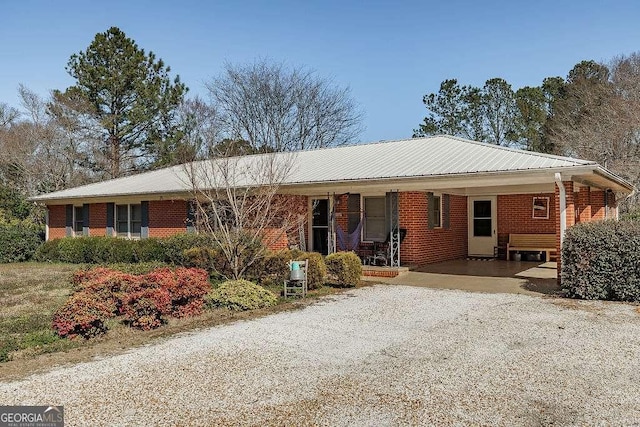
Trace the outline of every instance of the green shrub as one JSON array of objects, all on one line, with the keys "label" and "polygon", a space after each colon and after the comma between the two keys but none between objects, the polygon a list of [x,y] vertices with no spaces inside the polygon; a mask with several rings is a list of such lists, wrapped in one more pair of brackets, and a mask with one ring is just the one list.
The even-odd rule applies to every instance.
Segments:
[{"label": "green shrub", "polygon": [[277,304],[277,297],[269,291],[258,285],[246,280],[231,280],[222,283],[207,296],[207,305],[214,308],[220,307],[236,311],[242,311],[269,307]]},{"label": "green shrub", "polygon": [[5,225],[0,225],[0,263],[19,262],[26,261],[32,258],[43,240],[43,235],[42,230],[34,226],[27,226],[23,224],[9,224]]},{"label": "green shrub", "polygon": [[215,248],[217,245],[212,237],[206,234],[190,233],[181,233],[160,240],[164,255],[164,262],[181,266],[187,266],[189,261],[185,256],[185,251],[197,247],[208,247]]},{"label": "green shrub", "polygon": [[634,221],[623,222],[611,221],[599,221],[601,222],[581,223],[567,229],[562,250],[562,263],[561,274],[563,291],[567,296],[586,299],[598,299],[628,301],[640,301],[640,222]]},{"label": "green shrub", "polygon": [[289,276],[289,261],[294,260],[309,260],[308,267],[307,277],[309,289],[317,289],[325,284],[327,275],[327,268],[324,259],[321,254],[313,252],[305,252],[298,250],[290,250],[286,249],[273,252],[267,252],[266,256],[254,265],[248,272],[247,276],[264,286],[281,285]]},{"label": "green shrub", "polygon": [[214,261],[217,255],[217,251],[213,249],[206,247],[193,247],[195,248],[186,249],[183,254],[185,260],[184,264],[188,267],[200,268],[210,272],[214,269]]},{"label": "green shrub", "polygon": [[61,240],[59,239],[53,239],[42,243],[35,252],[33,259],[40,262],[56,262],[60,261],[60,257],[58,245]]},{"label": "green shrub", "polygon": [[161,239],[155,238],[148,238],[137,241],[133,248],[136,260],[139,262],[165,262],[165,248]]},{"label": "green shrub", "polygon": [[69,263],[81,264],[87,262],[87,258],[91,258],[92,254],[88,254],[86,242],[86,239],[82,238],[64,238],[59,241],[58,245],[59,261]]},{"label": "green shrub", "polygon": [[362,267],[360,258],[353,252],[339,252],[328,255],[325,259],[325,261],[331,282],[340,286],[347,286],[345,287],[355,286],[360,283],[360,279],[362,275]]},{"label": "green shrub", "polygon": [[284,281],[289,277],[289,267],[288,263],[292,260],[292,254],[290,250],[287,249],[273,252],[271,251],[267,252],[265,256],[253,265],[247,272],[247,277],[263,286],[267,286],[282,285]]}]

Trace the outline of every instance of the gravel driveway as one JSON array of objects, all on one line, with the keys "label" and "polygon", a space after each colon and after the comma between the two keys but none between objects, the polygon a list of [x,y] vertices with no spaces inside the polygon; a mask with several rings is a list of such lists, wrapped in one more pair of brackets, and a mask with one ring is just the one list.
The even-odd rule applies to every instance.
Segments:
[{"label": "gravel driveway", "polygon": [[627,425],[640,423],[640,316],[632,305],[558,300],[520,295],[470,293],[399,286],[373,286],[325,299],[304,309],[218,327],[174,338],[120,355],[51,371],[17,382],[0,384],[0,404],[64,405],[67,425],[424,425],[473,424],[496,425]]}]

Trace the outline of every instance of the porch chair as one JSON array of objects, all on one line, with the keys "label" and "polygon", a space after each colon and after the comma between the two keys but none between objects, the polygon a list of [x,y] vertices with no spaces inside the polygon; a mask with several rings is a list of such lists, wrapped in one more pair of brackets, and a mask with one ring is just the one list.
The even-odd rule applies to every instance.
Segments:
[{"label": "porch chair", "polygon": [[[381,243],[379,247],[374,250],[374,255],[369,258],[369,265],[377,265],[382,262],[383,266],[388,266],[390,262],[391,256],[391,246],[390,244],[392,232],[389,232],[384,242]],[[400,228],[400,243],[403,242],[407,234],[407,229],[403,228]]]}]

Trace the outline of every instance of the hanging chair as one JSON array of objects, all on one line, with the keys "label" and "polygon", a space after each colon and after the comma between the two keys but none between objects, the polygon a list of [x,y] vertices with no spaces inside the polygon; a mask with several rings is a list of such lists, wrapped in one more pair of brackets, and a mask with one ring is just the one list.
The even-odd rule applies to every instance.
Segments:
[{"label": "hanging chair", "polygon": [[360,241],[361,231],[363,226],[364,218],[362,218],[352,233],[345,233],[338,223],[336,226],[336,232],[337,242],[339,250],[344,251],[356,251],[360,245]]}]

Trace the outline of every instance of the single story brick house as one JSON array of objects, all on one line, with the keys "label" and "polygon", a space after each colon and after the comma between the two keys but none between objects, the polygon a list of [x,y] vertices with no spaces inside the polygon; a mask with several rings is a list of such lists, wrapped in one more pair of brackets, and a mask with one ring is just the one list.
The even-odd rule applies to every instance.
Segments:
[{"label": "single story brick house", "polygon": [[[631,184],[594,162],[513,149],[443,135],[439,136],[294,152],[294,162],[279,191],[297,198],[307,206],[308,218],[300,239],[307,249],[325,253],[343,249],[365,249],[386,243],[389,248],[390,266],[420,265],[468,257],[505,257],[505,249],[511,234],[550,234],[555,236],[556,250],[559,250],[564,229],[578,222],[617,218],[617,203],[635,190]],[[191,230],[189,216],[192,194],[184,165],[166,168],[33,197],[48,208],[47,239],[84,235],[132,238],[163,237]],[[232,158],[242,165],[249,165],[267,156],[291,156],[281,153]],[[285,239],[279,246],[288,245]]]}]

